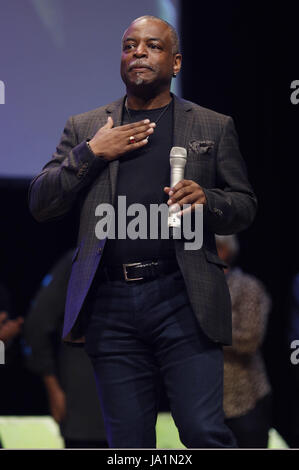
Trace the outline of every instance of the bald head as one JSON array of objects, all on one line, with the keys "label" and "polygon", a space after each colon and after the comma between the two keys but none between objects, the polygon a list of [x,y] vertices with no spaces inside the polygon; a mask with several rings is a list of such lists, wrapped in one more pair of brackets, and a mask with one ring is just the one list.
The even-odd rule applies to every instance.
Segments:
[{"label": "bald head", "polygon": [[[145,15],[140,17],[139,17],[134,20],[129,27],[137,22],[143,21],[146,20],[150,20],[159,22],[165,25],[169,31],[170,36],[172,43],[172,50],[173,54],[175,54],[179,53],[180,48],[178,35],[174,27],[169,23],[167,21],[152,15]],[[122,42],[126,33],[129,28],[127,28],[124,33],[123,35]]]}]

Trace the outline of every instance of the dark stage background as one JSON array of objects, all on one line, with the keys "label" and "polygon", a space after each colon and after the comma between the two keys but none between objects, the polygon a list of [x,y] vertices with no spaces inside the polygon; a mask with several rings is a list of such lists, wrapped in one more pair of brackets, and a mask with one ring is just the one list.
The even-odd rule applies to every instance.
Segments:
[{"label": "dark stage background", "polygon": [[[273,12],[273,6],[267,2],[213,1],[207,2],[181,1],[181,32],[183,53],[182,94],[185,98],[233,117],[240,139],[240,146],[248,167],[249,176],[259,200],[259,209],[257,217],[252,227],[240,235],[241,251],[239,263],[244,270],[254,274],[263,281],[272,297],[273,305],[264,351],[274,392],[274,413],[273,424],[284,437],[291,442],[288,427],[295,398],[292,394],[290,352],[286,337],[288,291],[292,277],[299,270],[298,245],[298,191],[297,174],[298,144],[297,140],[299,107],[290,103],[290,83],[299,77],[296,55],[296,23],[297,11],[293,2],[284,2],[280,10]],[[32,219],[27,206],[27,194],[28,180],[5,180],[0,180],[0,198],[2,221],[0,236],[0,251],[1,255],[0,276],[13,293],[15,314],[25,315],[31,299],[44,275],[62,253],[75,243],[76,217],[74,212],[64,219],[55,223],[38,224]],[[30,379],[23,388],[32,386],[30,397],[22,412],[31,414],[43,412],[46,406],[39,382],[29,374]],[[44,155],[45,162],[49,159],[50,155]]]},{"label": "dark stage background", "polygon": [[293,276],[299,269],[298,246],[298,149],[298,124],[299,106],[292,105],[290,99],[290,83],[299,77],[296,49],[298,42],[298,8],[295,2],[284,2],[275,7],[269,2],[212,1],[208,2],[182,2],[182,32],[184,62],[182,83],[183,97],[233,117],[239,135],[241,149],[247,164],[250,180],[253,185],[259,201],[259,210],[255,221],[249,229],[240,235],[241,249],[239,263],[243,269],[256,275],[263,281],[272,297],[273,305],[264,350],[268,370],[273,388],[274,403],[273,424],[292,446],[292,436],[288,428],[294,412],[294,406],[298,407],[298,398],[294,393],[291,375],[290,351],[287,335],[289,286]]}]

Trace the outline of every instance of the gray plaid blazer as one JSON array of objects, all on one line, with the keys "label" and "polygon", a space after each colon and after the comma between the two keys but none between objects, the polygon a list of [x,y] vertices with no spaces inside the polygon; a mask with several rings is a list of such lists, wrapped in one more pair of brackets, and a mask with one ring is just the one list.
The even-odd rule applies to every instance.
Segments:
[{"label": "gray plaid blazer", "polygon": [[[177,260],[184,278],[190,302],[201,327],[213,341],[231,345],[231,305],[229,292],[223,269],[225,265],[217,254],[214,234],[232,234],[246,229],[254,219],[257,203],[256,198],[248,181],[245,164],[238,147],[238,140],[232,118],[215,112],[174,96],[174,145],[187,148],[187,163],[185,169],[185,178],[193,180],[202,186],[208,203],[204,206],[204,236],[202,249],[194,251],[184,250],[183,240],[175,240],[175,248]],[[124,97],[112,103],[82,114],[70,117],[67,122],[59,144],[52,158],[32,181],[29,190],[29,205],[34,218],[41,222],[62,216],[68,212],[76,202],[80,211],[80,221],[77,246],[73,258],[66,303],[63,337],[66,341],[79,342],[83,341],[88,315],[88,303],[87,296],[100,261],[106,239],[100,240],[95,236],[95,208],[102,203],[114,204],[119,163],[118,159],[108,163],[90,152],[86,143],[107,120],[108,115],[112,115],[115,127],[121,124]]]}]

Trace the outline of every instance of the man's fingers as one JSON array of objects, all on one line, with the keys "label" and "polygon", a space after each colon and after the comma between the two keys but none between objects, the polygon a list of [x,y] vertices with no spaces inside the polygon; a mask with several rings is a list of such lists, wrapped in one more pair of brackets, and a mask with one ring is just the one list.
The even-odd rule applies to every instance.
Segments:
[{"label": "man's fingers", "polygon": [[155,123],[151,123],[149,119],[147,119],[145,120],[120,126],[120,129],[125,132],[129,132],[134,131],[132,130],[138,131],[138,128],[143,128],[155,127],[156,125]]},{"label": "man's fingers", "polygon": [[170,190],[169,195],[171,199],[169,199],[168,204],[170,201],[174,201],[172,202],[183,200],[181,199],[195,192],[191,185],[190,185],[181,189],[176,191],[177,192],[171,191]]},{"label": "man's fingers", "polygon": [[[147,126],[143,126],[134,130],[133,129],[134,133],[133,132],[132,135],[134,135],[138,137],[140,139],[142,134],[148,135],[152,133],[153,133],[154,129],[156,125],[153,123],[152,123]],[[130,134],[131,134],[131,132],[133,131],[132,130],[127,133]]]},{"label": "man's fingers", "polygon": [[173,190],[173,192],[175,192],[181,189],[182,188],[183,188],[192,184],[193,182],[192,180],[188,180],[184,179],[180,181],[172,188]]},{"label": "man's fingers", "polygon": [[125,138],[126,138],[128,143],[130,144],[130,138],[131,136],[134,137],[135,141],[138,142],[143,140],[149,136],[154,132],[154,127],[143,126],[141,127],[136,129],[132,129],[126,132]]},{"label": "man's fingers", "polygon": [[148,143],[148,140],[145,138],[141,140],[132,144],[131,143],[127,145],[126,150],[126,152],[132,151],[144,146]]},{"label": "man's fingers", "polygon": [[[136,142],[143,140],[149,136],[154,132],[153,128],[151,128],[139,133],[132,134],[133,138],[134,137]],[[125,138],[127,138],[129,143],[129,136]]]},{"label": "man's fingers", "polygon": [[141,126],[148,125],[150,124],[150,120],[149,119],[145,119],[145,120],[140,121],[123,125],[121,126],[121,130],[126,131],[137,128]]},{"label": "man's fingers", "polygon": [[111,116],[108,116],[108,118],[106,124],[101,128],[109,129],[113,128],[113,124],[114,126],[113,120]]},{"label": "man's fingers", "polygon": [[138,141],[142,140],[149,135],[153,133],[155,126],[156,128],[156,123],[151,123],[149,119],[148,119],[131,124],[120,126],[113,129],[118,130],[122,132],[128,140],[128,144],[129,142],[129,137],[132,136]]}]

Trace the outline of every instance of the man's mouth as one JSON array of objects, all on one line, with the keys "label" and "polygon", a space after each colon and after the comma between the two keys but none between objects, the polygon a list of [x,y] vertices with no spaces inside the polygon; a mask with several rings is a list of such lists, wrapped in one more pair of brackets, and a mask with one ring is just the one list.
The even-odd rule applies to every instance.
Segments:
[{"label": "man's mouth", "polygon": [[132,70],[136,72],[144,72],[149,71],[149,68],[141,67],[134,67]]},{"label": "man's mouth", "polygon": [[129,67],[129,71],[132,71],[133,70],[137,72],[139,71],[140,72],[148,70],[152,70],[153,69],[149,66],[141,64],[135,64],[137,65],[132,65]]}]

